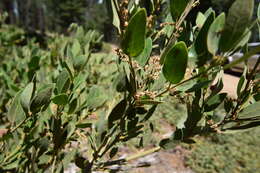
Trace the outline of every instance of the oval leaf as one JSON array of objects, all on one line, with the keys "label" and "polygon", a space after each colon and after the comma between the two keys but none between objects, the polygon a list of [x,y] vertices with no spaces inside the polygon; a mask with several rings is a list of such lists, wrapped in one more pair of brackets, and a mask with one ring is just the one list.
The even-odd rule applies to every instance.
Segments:
[{"label": "oval leaf", "polygon": [[227,95],[227,93],[220,93],[222,94],[215,95],[206,100],[205,107],[204,105],[204,110],[205,112],[209,112],[215,109],[223,102]]},{"label": "oval leaf", "polygon": [[165,61],[163,67],[163,72],[164,76],[167,80],[173,84],[175,84],[181,81],[184,77],[187,66],[188,55],[188,51],[186,46],[184,42],[180,42],[176,44],[169,50],[169,51],[165,58]]},{"label": "oval leaf", "polygon": [[58,105],[66,105],[68,102],[68,96],[65,94],[61,94],[59,95],[58,95],[53,98],[52,99],[53,103],[57,104]]},{"label": "oval leaf", "polygon": [[207,42],[208,50],[211,54],[216,55],[217,52],[219,48],[219,43],[221,35],[220,33],[221,33],[224,28],[225,24],[225,13],[222,13],[214,20],[209,29],[208,33]]},{"label": "oval leaf", "polygon": [[141,66],[147,65],[146,64],[151,54],[152,50],[152,40],[151,38],[147,38],[145,42],[145,47],[140,55],[137,56],[136,59]]},{"label": "oval leaf", "polygon": [[131,18],[128,26],[126,29],[126,30],[122,43],[122,47],[124,52],[128,55],[132,57],[138,56],[143,50],[145,45],[146,24],[146,13],[145,9],[141,9],[135,13]]},{"label": "oval leaf", "polygon": [[30,103],[33,96],[34,94],[35,86],[36,85],[32,82],[28,84],[22,92],[20,98],[20,102],[23,109],[27,114],[28,112],[30,107]]},{"label": "oval leaf", "polygon": [[78,56],[80,54],[81,50],[81,46],[78,39],[75,39],[73,42],[72,49],[71,47],[71,52],[73,56],[74,57]]},{"label": "oval leaf", "polygon": [[184,11],[189,1],[190,0],[170,0],[170,11],[173,19],[175,20],[179,18]]},{"label": "oval leaf", "polygon": [[11,106],[8,111],[7,116],[8,119],[13,125],[14,123],[18,124],[20,122],[25,119],[25,115],[22,109],[20,102],[20,98],[21,92],[18,92],[14,98],[11,104]]},{"label": "oval leaf", "polygon": [[260,101],[259,101],[257,102],[256,102],[244,108],[243,111],[239,112],[238,117],[241,118],[248,118],[253,117],[260,116]]},{"label": "oval leaf", "polygon": [[210,55],[207,49],[206,50],[207,44],[207,38],[209,29],[211,25],[214,20],[215,14],[216,13],[212,12],[210,14],[204,23],[204,24],[199,33],[195,41],[195,49],[198,56],[198,63],[197,61],[198,66],[203,66],[207,61],[210,57]]},{"label": "oval leaf", "polygon": [[220,48],[222,52],[226,52],[235,47],[238,41],[243,34],[251,20],[253,14],[254,6],[254,0],[236,0],[232,5],[230,9],[229,10],[224,30],[220,40]]},{"label": "oval leaf", "polygon": [[53,87],[51,86],[48,87],[42,90],[38,93],[37,94],[32,101],[31,105],[30,106],[30,110],[35,113],[39,112],[43,106],[44,106],[49,103],[50,103],[51,99],[50,101],[52,95],[52,91]]},{"label": "oval leaf", "polygon": [[61,93],[65,93],[68,89],[70,85],[70,75],[69,73],[65,68],[59,75],[57,79],[56,86],[58,93],[59,94]]},{"label": "oval leaf", "polygon": [[108,127],[111,128],[112,128],[113,124],[113,122],[120,119],[124,114],[126,109],[127,103],[128,102],[124,99],[125,100],[120,101],[113,109],[109,115],[108,118]]}]

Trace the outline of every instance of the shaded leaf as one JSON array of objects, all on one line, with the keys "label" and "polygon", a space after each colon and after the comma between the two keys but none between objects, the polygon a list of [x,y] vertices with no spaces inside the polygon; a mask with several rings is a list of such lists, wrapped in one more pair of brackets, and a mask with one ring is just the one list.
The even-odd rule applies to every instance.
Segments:
[{"label": "shaded leaf", "polygon": [[213,11],[208,17],[204,23],[204,24],[199,33],[195,41],[195,49],[198,56],[198,63],[197,61],[198,66],[202,66],[209,60],[210,56],[208,50],[206,49],[207,47],[207,38],[209,29],[211,25],[214,20],[215,13],[214,15]]},{"label": "shaded leaf", "polygon": [[108,126],[110,129],[113,125],[113,122],[120,119],[125,113],[125,112],[127,105],[127,101],[124,99],[118,103],[113,109],[109,115],[108,118]]},{"label": "shaded leaf", "polygon": [[142,122],[144,122],[150,119],[155,111],[157,107],[157,105],[153,105],[148,111],[145,116],[141,121]]},{"label": "shaded leaf", "polygon": [[110,152],[109,154],[110,158],[112,158],[116,155],[118,151],[118,147],[113,147]]},{"label": "shaded leaf", "polygon": [[167,138],[160,141],[159,146],[166,150],[175,148],[175,146],[181,142],[184,138],[183,130],[181,129],[176,129],[176,131],[172,134],[170,138]]},{"label": "shaded leaf", "polygon": [[190,0],[170,0],[170,11],[173,19],[176,20],[179,18],[184,11],[189,1]]},{"label": "shaded leaf", "polygon": [[68,96],[65,94],[60,94],[58,95],[57,95],[53,98],[52,99],[53,103],[57,104],[58,105],[66,105],[68,102]]},{"label": "shaded leaf", "polygon": [[254,4],[254,0],[236,0],[232,5],[230,9],[229,10],[224,30],[220,40],[220,48],[222,52],[226,52],[236,46],[237,42],[243,34],[248,25],[251,20],[253,14]]},{"label": "shaded leaf", "polygon": [[76,110],[78,103],[78,99],[76,98],[74,99],[73,99],[69,105],[68,115],[69,114],[75,113],[73,112]]},{"label": "shaded leaf", "polygon": [[34,113],[36,113],[40,111],[41,107],[45,105],[50,103],[52,94],[53,86],[50,86],[42,90],[34,97],[30,106],[30,110]]},{"label": "shaded leaf", "polygon": [[203,88],[209,87],[207,86],[213,81],[209,80],[208,81],[198,82],[185,92],[189,93],[187,92],[193,92]]},{"label": "shaded leaf", "polygon": [[227,93],[223,93],[216,95],[212,96],[205,101],[204,111],[207,112],[209,112],[217,108],[225,99],[227,95]]}]

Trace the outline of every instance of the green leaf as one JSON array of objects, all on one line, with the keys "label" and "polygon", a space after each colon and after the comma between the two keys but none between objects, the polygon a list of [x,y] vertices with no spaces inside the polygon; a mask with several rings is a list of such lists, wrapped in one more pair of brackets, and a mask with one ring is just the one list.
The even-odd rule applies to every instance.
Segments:
[{"label": "green leaf", "polygon": [[68,115],[69,114],[70,114],[74,113],[77,107],[78,103],[78,99],[76,98],[74,99],[73,99],[69,105]]},{"label": "green leaf", "polygon": [[118,147],[113,147],[110,152],[109,154],[110,158],[112,158],[116,155],[118,151]]},{"label": "green leaf", "polygon": [[244,70],[243,73],[240,78],[237,86],[237,96],[239,97],[241,93],[245,88],[247,81],[246,77],[248,69],[247,70],[247,66],[244,66]]},{"label": "green leaf", "polygon": [[70,85],[70,76],[69,72],[65,69],[63,69],[63,70],[59,75],[57,78],[56,86],[58,94],[63,93],[64,93],[69,89]]},{"label": "green leaf", "polygon": [[257,102],[256,102],[246,107],[240,112],[238,113],[238,117],[241,118],[248,118],[253,117],[260,116],[260,101],[259,101]]},{"label": "green leaf", "polygon": [[113,109],[109,115],[108,118],[108,127],[111,128],[112,128],[113,124],[114,121],[118,120],[124,115],[127,105],[127,101],[124,99],[118,103]]},{"label": "green leaf", "polygon": [[38,56],[33,56],[28,64],[29,69],[31,70],[35,70],[35,69],[39,68],[40,57]]},{"label": "green leaf", "polygon": [[205,112],[209,112],[217,108],[225,99],[227,95],[227,93],[220,93],[222,94],[215,95],[208,98],[205,102],[204,110]]},{"label": "green leaf", "polygon": [[26,114],[27,113],[28,113],[30,106],[31,101],[33,97],[35,90],[35,84],[32,82],[28,84],[22,92],[20,98],[20,102],[22,107]]},{"label": "green leaf", "polygon": [[58,94],[60,95],[56,95],[56,96],[52,98],[53,103],[57,104],[58,105],[66,105],[68,102],[68,96],[65,94]]},{"label": "green leaf", "polygon": [[217,83],[214,85],[210,87],[212,88],[211,91],[212,89],[211,95],[214,95],[218,93],[222,90],[224,86],[222,78],[218,79]]},{"label": "green leaf", "polygon": [[20,102],[20,98],[21,92],[18,92],[14,98],[11,104],[11,106],[8,111],[7,116],[8,119],[11,123],[12,124],[16,123],[17,124],[23,120],[25,119],[25,115],[23,110],[22,109]]},{"label": "green leaf", "polygon": [[210,27],[208,32],[207,43],[208,50],[212,55],[216,55],[217,52],[219,48],[219,42],[221,37],[221,33],[224,28],[225,24],[225,13],[221,13],[213,22]]},{"label": "green leaf", "polygon": [[214,17],[215,15],[212,11],[209,16],[204,23],[203,27],[201,29],[195,41],[195,49],[198,56],[198,63],[197,61],[198,66],[203,66],[207,61],[210,57],[209,53],[207,49],[207,38],[209,29],[211,25],[214,20]]},{"label": "green leaf", "polygon": [[145,42],[145,47],[140,55],[139,55],[135,58],[140,65],[142,66],[146,65],[147,62],[151,54],[152,50],[152,40],[151,38],[147,38]]},{"label": "green leaf", "polygon": [[178,42],[180,43],[175,44],[169,51],[165,58],[165,59],[163,67],[163,72],[164,76],[167,80],[173,84],[175,84],[181,81],[184,77],[187,66],[188,55],[188,51],[185,43],[183,42]]},{"label": "green leaf", "polygon": [[107,99],[107,96],[105,95],[105,91],[102,87],[94,85],[94,86],[91,87],[88,95],[86,99],[87,103],[86,102],[86,107],[87,105],[89,109],[97,108],[104,104]]},{"label": "green leaf", "polygon": [[145,122],[151,118],[155,111],[157,107],[157,105],[153,105],[148,111],[144,117],[141,121],[141,122]]},{"label": "green leaf", "polygon": [[40,111],[43,106],[45,106],[45,105],[50,103],[52,94],[53,86],[51,86],[53,85],[49,86],[42,90],[38,93],[37,94],[33,99],[30,106],[30,110],[34,113],[36,113]]},{"label": "green leaf", "polygon": [[200,28],[202,28],[204,23],[206,19],[206,18],[203,13],[199,12],[198,12],[196,20],[196,26]]},{"label": "green leaf", "polygon": [[260,121],[255,121],[245,124],[237,126],[234,126],[229,128],[223,129],[223,132],[227,133],[229,132],[233,133],[231,132],[241,132],[248,129],[260,126]]},{"label": "green leaf", "polygon": [[235,47],[237,43],[237,42],[243,34],[251,20],[253,14],[254,6],[254,0],[236,0],[232,5],[230,9],[229,10],[224,30],[220,40],[220,48],[222,52],[226,52]]},{"label": "green leaf", "polygon": [[235,46],[232,48],[233,53],[234,52],[242,48],[247,44],[251,37],[252,33],[247,27],[246,30],[244,32],[239,38],[236,42]]},{"label": "green leaf", "polygon": [[138,56],[143,50],[145,45],[146,25],[146,13],[145,9],[141,8],[143,9],[138,10],[131,18],[129,23],[126,29],[123,40],[122,41],[122,47],[124,52],[128,55],[132,57]]},{"label": "green leaf", "polygon": [[111,1],[107,1],[107,6],[109,11],[108,15],[109,13],[111,20],[112,18],[112,24],[117,28],[119,33],[121,33],[120,26],[120,19],[116,9],[118,8],[118,6],[117,1],[109,0]]},{"label": "green leaf", "polygon": [[170,0],[170,11],[173,19],[176,20],[179,18],[184,11],[189,1],[190,0]]},{"label": "green leaf", "polygon": [[73,65],[74,69],[79,71],[80,70],[83,68],[86,63],[88,59],[88,55],[80,55],[73,58]]},{"label": "green leaf", "polygon": [[74,39],[73,44],[71,50],[71,52],[73,56],[74,57],[78,56],[81,52],[81,46],[78,40],[79,39]]}]

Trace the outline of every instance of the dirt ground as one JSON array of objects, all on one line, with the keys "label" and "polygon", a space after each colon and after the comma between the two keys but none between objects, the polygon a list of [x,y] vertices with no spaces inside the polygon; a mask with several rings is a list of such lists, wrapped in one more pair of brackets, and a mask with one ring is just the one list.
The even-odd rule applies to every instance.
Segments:
[{"label": "dirt ground", "polygon": [[238,83],[239,79],[239,77],[233,76],[228,74],[224,74],[223,80],[224,86],[223,90],[221,91],[223,92],[227,92],[229,97],[236,98],[237,96],[236,91],[236,87]]}]

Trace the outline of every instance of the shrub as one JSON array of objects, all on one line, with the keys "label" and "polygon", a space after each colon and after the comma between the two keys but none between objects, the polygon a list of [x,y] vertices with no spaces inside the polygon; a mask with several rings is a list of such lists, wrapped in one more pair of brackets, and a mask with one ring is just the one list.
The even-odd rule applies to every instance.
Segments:
[{"label": "shrub", "polygon": [[[254,4],[253,0],[236,0],[230,9],[227,16],[223,13],[216,17],[212,9],[198,15],[196,26],[191,26],[185,19],[190,10],[197,5],[198,1],[171,0],[169,5],[167,1],[147,1],[133,2],[112,0],[107,2],[108,8],[111,12],[113,23],[117,29],[121,40],[121,46],[116,50],[117,56],[105,57],[108,56],[97,52],[96,46],[100,44],[101,38],[93,31],[85,31],[80,27],[73,25],[71,37],[59,36],[51,36],[47,50],[40,49],[33,41],[25,47],[8,47],[10,59],[4,63],[0,73],[2,77],[1,82],[4,95],[1,99],[2,106],[1,110],[4,134],[1,138],[0,171],[31,172],[43,172],[47,170],[53,172],[62,172],[73,161],[82,172],[90,172],[94,170],[110,170],[112,165],[125,163],[130,160],[158,150],[175,146],[179,142],[193,143],[192,136],[213,133],[225,133],[253,128],[260,125],[258,106],[259,102],[259,78],[257,74],[259,58],[253,69],[246,68],[246,63],[249,58],[260,51],[260,46],[248,52],[246,46],[250,36],[252,26],[259,22],[259,18],[251,24],[251,20]],[[186,104],[187,116],[186,120],[179,124],[170,137],[160,141],[156,148],[126,158],[113,160],[117,153],[119,145],[130,140],[139,138],[141,146],[145,129],[152,126],[149,121],[158,105],[163,103],[167,93]],[[222,78],[224,70],[232,67],[243,61],[246,69],[240,79],[237,89],[238,99],[229,99],[226,93],[222,93],[223,83]],[[246,48],[244,56],[229,64],[224,64],[227,57],[242,48]],[[222,102],[225,106],[225,114],[219,115],[214,112]],[[79,145],[88,145],[86,154],[79,150]],[[170,8],[162,10],[167,4]],[[161,24],[162,16],[166,16]],[[107,68],[109,63],[113,68]]]}]

